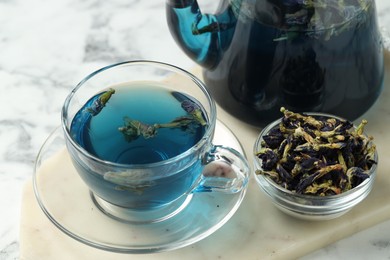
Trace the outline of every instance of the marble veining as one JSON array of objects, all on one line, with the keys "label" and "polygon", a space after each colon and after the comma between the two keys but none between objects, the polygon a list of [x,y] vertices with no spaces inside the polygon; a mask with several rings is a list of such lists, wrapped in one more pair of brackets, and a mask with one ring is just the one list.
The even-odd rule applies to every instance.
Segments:
[{"label": "marble veining", "polygon": [[[84,76],[101,67],[119,61],[138,59],[149,59],[168,62],[189,70],[195,65],[176,45],[170,35],[165,20],[164,1],[124,0],[103,1],[99,0],[59,0],[55,1],[39,0],[28,1],[20,0],[0,0],[0,190],[1,219],[0,226],[0,259],[18,259],[19,253],[18,239],[20,215],[20,205],[22,186],[32,175],[35,158],[42,144],[51,131],[60,123],[60,112],[63,101],[68,93]],[[353,256],[356,259],[374,258],[379,259],[390,259],[390,220],[384,223],[340,241],[302,259],[345,259]],[[386,0],[376,0],[380,25],[390,33],[390,3]],[[207,10],[213,10],[216,1],[200,0],[200,4]]]}]

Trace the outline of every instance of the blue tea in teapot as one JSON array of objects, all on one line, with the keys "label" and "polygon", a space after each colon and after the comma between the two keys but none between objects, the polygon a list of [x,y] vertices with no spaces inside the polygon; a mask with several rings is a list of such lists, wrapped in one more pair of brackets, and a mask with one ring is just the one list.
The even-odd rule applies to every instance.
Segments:
[{"label": "blue tea in teapot", "polygon": [[173,37],[186,54],[203,67],[203,78],[217,102],[227,111],[241,120],[256,126],[263,126],[280,117],[280,106],[299,112],[308,111],[325,112],[338,115],[353,121],[368,110],[379,96],[383,83],[383,47],[380,33],[378,29],[375,4],[375,0],[222,0],[215,14],[203,14],[195,0],[166,0],[167,21]]}]

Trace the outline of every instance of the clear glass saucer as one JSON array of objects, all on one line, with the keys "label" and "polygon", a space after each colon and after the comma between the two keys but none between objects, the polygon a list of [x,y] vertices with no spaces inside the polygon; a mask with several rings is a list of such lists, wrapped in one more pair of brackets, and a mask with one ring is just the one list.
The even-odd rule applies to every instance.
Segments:
[{"label": "clear glass saucer", "polygon": [[[246,193],[246,188],[237,194],[224,194],[212,192],[194,193],[185,208],[172,217],[160,222],[145,224],[135,224],[119,221],[102,212],[90,197],[90,192],[73,167],[66,149],[61,127],[58,127],[48,138],[42,147],[37,157],[33,179],[34,193],[41,208],[52,223],[63,232],[78,241],[93,247],[109,251],[121,253],[149,253],[173,250],[192,244],[210,235],[224,225],[233,215],[240,205]],[[214,143],[230,146],[243,153],[243,149],[234,134],[221,122],[217,121]]]}]

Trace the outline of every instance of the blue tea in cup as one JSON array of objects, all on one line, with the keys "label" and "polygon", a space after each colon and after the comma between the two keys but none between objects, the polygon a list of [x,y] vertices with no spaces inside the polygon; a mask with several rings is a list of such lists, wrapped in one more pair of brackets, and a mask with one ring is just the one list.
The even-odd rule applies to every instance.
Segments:
[{"label": "blue tea in cup", "polygon": [[[119,220],[144,223],[162,221],[176,214],[188,204],[194,192],[214,192],[235,193],[245,188],[248,181],[249,169],[245,158],[232,148],[216,146],[211,143],[214,134],[216,121],[216,109],[215,104],[202,82],[188,72],[168,64],[149,61],[134,61],[115,64],[101,69],[93,73],[80,82],[67,98],[62,110],[62,124],[68,149],[75,167],[79,174],[91,191],[91,196],[98,207],[107,214]],[[215,176],[209,171],[205,174],[205,168],[215,164],[222,165],[230,176]]]}]

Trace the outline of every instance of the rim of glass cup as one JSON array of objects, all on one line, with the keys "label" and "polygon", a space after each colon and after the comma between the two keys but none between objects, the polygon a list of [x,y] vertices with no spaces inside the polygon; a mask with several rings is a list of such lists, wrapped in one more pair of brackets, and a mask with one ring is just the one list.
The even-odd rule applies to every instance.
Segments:
[{"label": "rim of glass cup", "polygon": [[[211,139],[216,123],[216,115],[217,111],[215,102],[204,83],[193,74],[179,67],[168,63],[150,60],[133,60],[131,61],[126,61],[113,64],[103,67],[89,74],[77,84],[67,96],[62,107],[61,116],[61,125],[67,139],[76,150],[81,153],[89,159],[108,166],[134,169],[141,168],[152,168],[159,167],[170,164],[188,156],[195,151],[203,147],[207,142],[211,143]],[[73,139],[70,135],[69,128],[67,125],[69,119],[67,119],[68,114],[67,109],[71,101],[78,89],[82,87],[85,83],[96,75],[115,68],[125,66],[141,66],[150,66],[167,70],[189,78],[194,84],[198,86],[207,99],[210,110],[207,114],[209,126],[207,128],[202,138],[190,148],[184,152],[168,159],[158,162],[143,164],[132,164],[116,163],[111,161],[103,160],[91,154],[77,143]]]},{"label": "rim of glass cup", "polygon": [[[375,178],[368,178],[354,188],[336,195],[324,196],[320,196],[304,194],[299,194],[287,189],[282,187],[276,183],[268,177],[261,175],[255,175],[257,181],[258,178],[262,178],[270,185],[275,189],[288,195],[292,196],[296,198],[301,198],[306,200],[310,199],[311,200],[325,201],[338,200],[339,198],[351,196],[357,191],[365,187],[368,183],[372,182]],[[263,140],[263,136],[276,126],[281,122],[282,118],[279,118],[266,126],[260,133],[255,143],[253,153],[255,155],[258,151],[261,146],[261,141]],[[347,119],[337,116],[330,114],[318,112],[301,112],[307,115],[316,116],[322,116],[331,118],[335,118],[339,120],[347,120]],[[376,169],[378,164],[378,155],[376,150],[374,156],[376,163],[371,166],[370,172],[370,176],[376,173]],[[258,169],[262,169],[261,164],[261,159],[254,155],[255,170]],[[352,127],[356,128],[355,123]]]}]

